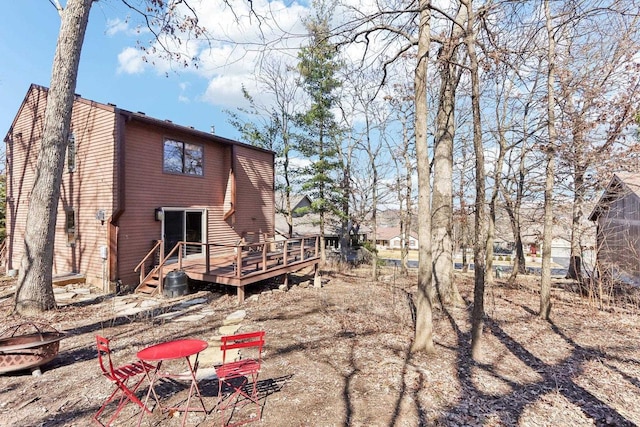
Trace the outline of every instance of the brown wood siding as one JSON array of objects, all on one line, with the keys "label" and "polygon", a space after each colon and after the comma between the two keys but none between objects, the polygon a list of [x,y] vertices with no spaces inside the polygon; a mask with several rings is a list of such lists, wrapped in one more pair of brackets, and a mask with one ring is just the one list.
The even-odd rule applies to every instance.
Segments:
[{"label": "brown wood siding", "polygon": [[600,265],[609,270],[613,267],[616,271],[610,271],[614,278],[619,274],[623,272],[631,276],[640,277],[640,200],[634,193],[629,193],[610,201],[598,219],[598,257]]},{"label": "brown wood siding", "polygon": [[[161,238],[161,222],[155,221],[154,210],[159,207],[190,208],[206,209],[208,213],[207,221],[209,229],[208,242],[218,241],[218,234],[226,236],[234,232],[222,219],[224,198],[230,169],[227,146],[175,131],[165,130],[132,119],[125,124],[124,156],[125,172],[125,210],[118,222],[119,226],[118,246],[119,260],[119,276],[125,285],[133,285],[138,283],[140,277],[134,271],[135,267],[152,247],[152,242]],[[166,138],[189,143],[199,144],[204,147],[203,176],[194,176],[163,173],[163,146]]]},{"label": "brown wood siding", "polygon": [[[76,144],[76,170],[70,174],[65,159],[56,227],[53,274],[60,275],[74,272],[86,275],[87,282],[94,286],[102,287],[107,271],[100,256],[100,246],[107,245],[107,224],[96,219],[97,210],[104,210],[108,217],[113,207],[113,181],[114,135],[115,124],[113,110],[80,99],[74,103],[72,118],[72,129]],[[11,200],[8,230],[11,234],[10,268],[18,268],[23,249],[24,227],[28,210],[28,197],[34,181],[47,92],[35,86],[19,113],[7,147],[9,174],[8,196]],[[74,246],[68,245],[65,224],[65,209],[75,210],[77,240]]]},{"label": "brown wood siding", "polygon": [[238,234],[247,236],[246,240],[250,242],[260,241],[266,237],[274,237],[275,217],[274,190],[273,153],[254,150],[248,147],[236,146],[236,221],[235,228]]}]

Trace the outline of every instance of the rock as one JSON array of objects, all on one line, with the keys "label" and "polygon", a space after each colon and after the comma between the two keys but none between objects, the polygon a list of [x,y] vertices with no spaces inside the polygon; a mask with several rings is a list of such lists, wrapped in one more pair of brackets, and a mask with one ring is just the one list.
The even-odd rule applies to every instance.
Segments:
[{"label": "rock", "polygon": [[282,284],[277,288],[281,291],[287,291],[288,289],[288,285]]},{"label": "rock", "polygon": [[235,334],[239,329],[241,327],[237,324],[232,324],[234,325],[225,325],[220,327],[218,331],[220,335],[224,336],[231,335]]},{"label": "rock", "polygon": [[146,308],[150,308],[155,307],[160,305],[160,302],[155,300],[145,300],[141,302],[140,306]]},{"label": "rock", "polygon": [[59,293],[55,294],[56,301],[57,300],[69,300],[75,297],[77,293],[73,292],[62,292],[64,293]]},{"label": "rock", "polygon": [[231,325],[239,323],[245,318],[247,314],[245,310],[238,310],[230,314],[224,319],[223,320],[223,325]]},{"label": "rock", "polygon": [[193,315],[183,316],[178,317],[174,320],[177,322],[193,322],[204,319],[204,315],[200,314],[191,314]]},{"label": "rock", "polygon": [[200,304],[204,304],[208,302],[209,301],[205,298],[194,298],[196,299],[187,300],[180,303],[180,306],[190,306]]}]

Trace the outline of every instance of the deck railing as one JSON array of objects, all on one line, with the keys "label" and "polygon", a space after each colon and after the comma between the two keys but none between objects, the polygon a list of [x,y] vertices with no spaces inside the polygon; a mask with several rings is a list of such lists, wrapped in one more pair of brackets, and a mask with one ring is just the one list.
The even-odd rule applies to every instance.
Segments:
[{"label": "deck railing", "polygon": [[[205,274],[211,274],[217,268],[225,264],[232,267],[234,278],[241,279],[250,274],[265,272],[319,257],[319,236],[307,236],[279,241],[268,241],[256,243],[241,243],[234,245],[180,241],[171,250],[168,254],[164,255],[164,244],[159,240],[135,268],[136,273],[140,269],[140,285],[157,278],[158,284],[158,291],[162,293],[164,275],[163,271],[168,261],[177,259],[177,268],[181,270],[185,259],[184,246],[202,246],[201,255],[190,255],[185,258],[191,262],[204,258]],[[159,263],[147,273],[145,267],[149,261],[159,251]]]},{"label": "deck railing", "polygon": [[[220,252],[219,259],[230,258],[234,269],[234,276],[239,279],[246,275],[259,271],[263,272],[313,258],[317,258],[319,254],[319,236],[314,235],[277,241],[268,241],[256,243],[242,243],[231,245],[180,241],[170,253],[178,253],[178,269],[182,269],[184,259],[183,255],[184,251],[179,249],[187,245],[199,245],[203,247],[202,256],[192,255],[188,257],[189,261],[204,258],[205,269],[208,274],[218,265],[211,265],[212,259],[217,259],[211,255]],[[256,265],[249,273],[245,273],[245,267]],[[171,256],[170,254],[165,259]]]}]

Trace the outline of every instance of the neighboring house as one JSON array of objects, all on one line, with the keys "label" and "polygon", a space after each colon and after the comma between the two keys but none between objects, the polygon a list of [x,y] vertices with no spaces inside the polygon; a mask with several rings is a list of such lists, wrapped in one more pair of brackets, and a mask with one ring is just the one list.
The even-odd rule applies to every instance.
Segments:
[{"label": "neighboring house", "polygon": [[[223,252],[243,238],[251,243],[274,237],[274,153],[215,135],[129,111],[75,96],[56,227],[53,269],[54,276],[74,273],[84,275],[89,284],[106,289],[119,282],[128,287],[136,286],[141,278],[134,270],[157,240],[163,240],[166,255],[179,240],[197,243],[184,246],[183,258],[219,251]],[[17,269],[24,251],[23,242],[30,195],[35,177],[48,89],[32,84],[6,136],[7,206],[7,269]]]},{"label": "neighboring house", "polygon": [[[402,249],[402,239],[400,227],[377,227],[376,244],[376,249]],[[418,249],[418,241],[417,234],[413,232],[410,232],[408,245],[409,249]]]},{"label": "neighboring house", "polygon": [[[292,225],[293,235],[290,237],[299,237],[320,234],[320,221],[319,214],[308,211],[313,201],[306,195],[291,195]],[[289,226],[286,213],[287,212],[284,194],[278,193],[276,197],[276,202],[277,206],[275,219],[276,239],[283,239],[289,237]],[[341,223],[334,217],[329,214],[326,220],[324,233],[325,247],[336,250],[340,248]],[[366,239],[367,230],[366,227],[360,227],[356,236],[352,228],[351,235],[351,245],[363,243]]]},{"label": "neighboring house", "polygon": [[616,173],[612,178],[588,219],[597,223],[596,246],[598,272],[605,277],[611,279],[640,284],[640,174]]}]

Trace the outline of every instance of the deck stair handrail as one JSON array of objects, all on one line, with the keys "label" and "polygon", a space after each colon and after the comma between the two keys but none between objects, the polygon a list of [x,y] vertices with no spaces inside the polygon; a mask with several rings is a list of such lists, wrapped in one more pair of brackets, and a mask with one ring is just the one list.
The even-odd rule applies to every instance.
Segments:
[{"label": "deck stair handrail", "polygon": [[160,248],[160,258],[162,258],[163,246],[163,240],[157,240],[155,244],[152,248],[147,254],[134,269],[135,273],[140,269],[140,283],[143,283],[145,278],[145,277],[149,276],[145,274],[147,261],[153,256],[155,256],[157,250]]}]

